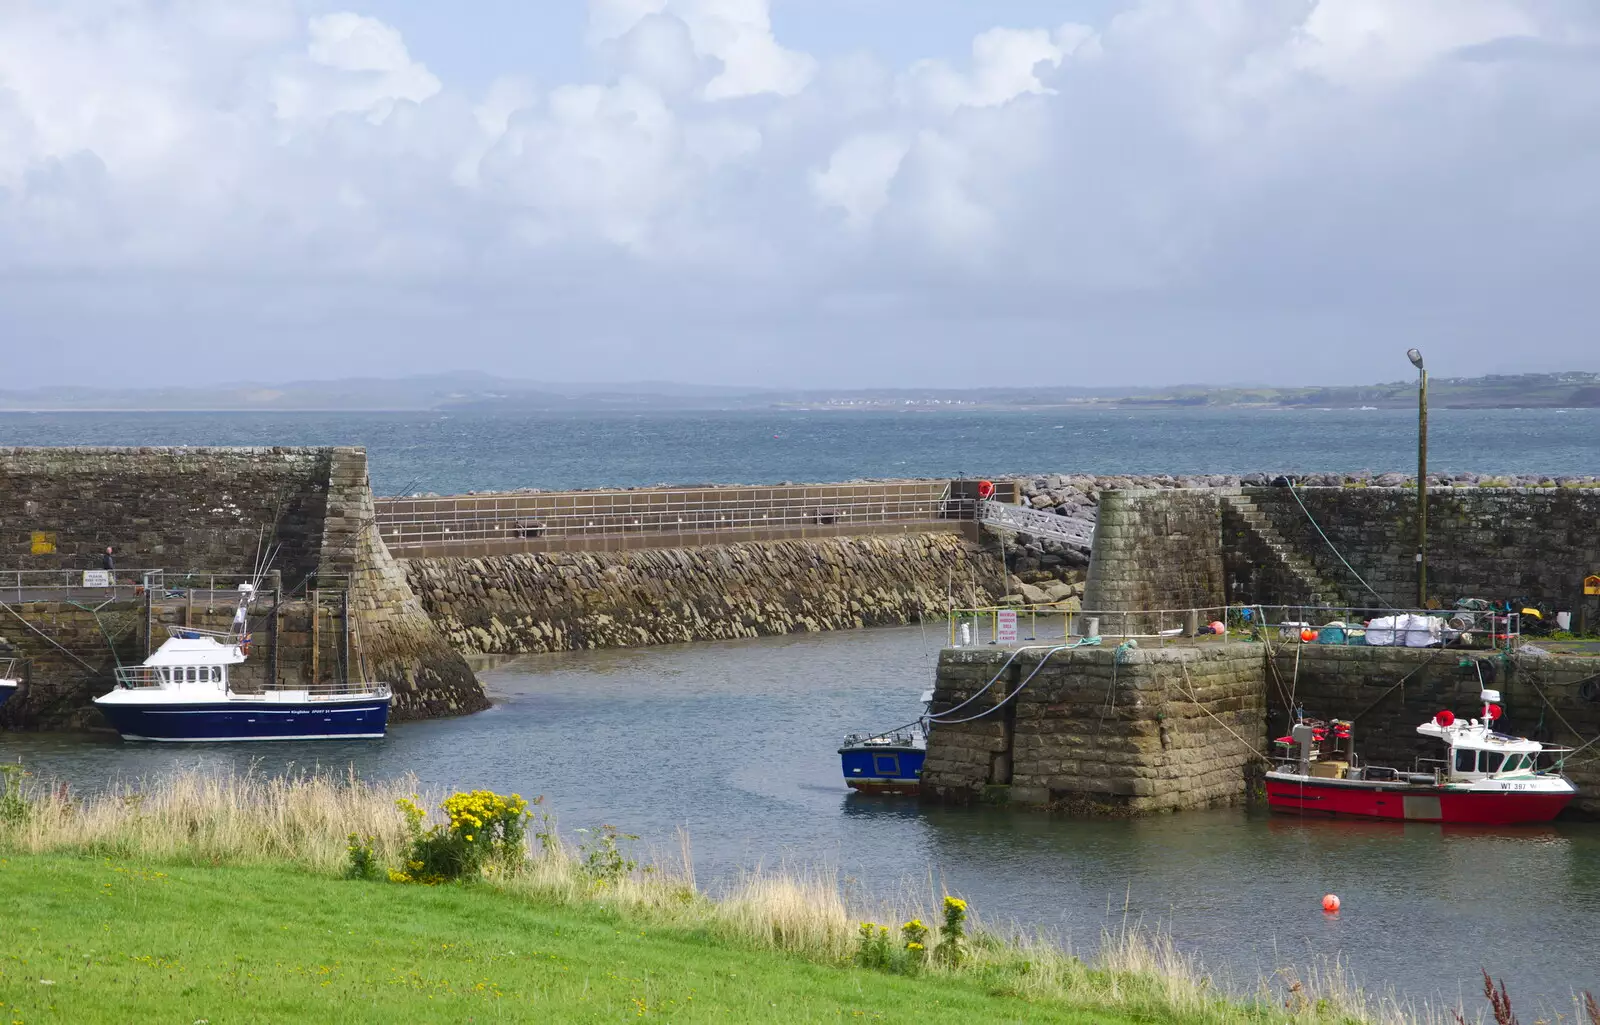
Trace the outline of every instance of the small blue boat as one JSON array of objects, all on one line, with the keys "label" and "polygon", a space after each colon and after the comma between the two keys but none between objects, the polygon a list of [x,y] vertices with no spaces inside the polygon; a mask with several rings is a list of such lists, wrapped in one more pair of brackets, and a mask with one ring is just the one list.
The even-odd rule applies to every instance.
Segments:
[{"label": "small blue boat", "polygon": [[[882,734],[851,734],[839,750],[846,785],[860,793],[890,796],[917,796],[920,792],[921,777],[927,749],[925,718],[913,726]],[[923,697],[925,708],[933,696],[930,690]]]},{"label": "small blue boat", "polygon": [[15,676],[17,659],[0,659],[0,705],[2,705],[20,689],[20,680]]},{"label": "small blue boat", "polygon": [[171,637],[140,666],[118,668],[116,690],[95,699],[95,704],[125,741],[208,742],[382,738],[385,733],[393,693],[387,684],[352,683],[312,688],[270,689],[252,693],[236,693],[229,684],[229,669],[246,661],[249,641],[241,615],[233,632],[217,632],[172,626]]}]

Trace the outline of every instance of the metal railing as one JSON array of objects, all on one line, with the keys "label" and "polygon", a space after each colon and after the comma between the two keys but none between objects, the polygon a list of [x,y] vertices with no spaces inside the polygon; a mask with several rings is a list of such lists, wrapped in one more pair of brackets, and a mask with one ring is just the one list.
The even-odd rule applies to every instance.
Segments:
[{"label": "metal railing", "polygon": [[951,498],[949,484],[921,482],[908,484],[850,485],[710,489],[687,491],[654,490],[456,497],[429,499],[390,499],[378,504],[375,524],[390,550],[489,541],[530,541],[720,533],[739,531],[792,531],[826,527],[831,534],[843,527],[926,524],[973,518],[973,502]]},{"label": "metal railing", "polygon": [[1026,533],[1075,546],[1087,550],[1093,547],[1095,523],[1089,520],[1043,512],[1029,507],[990,500],[979,503],[978,519],[986,526]]},{"label": "metal railing", "polygon": [[[258,582],[253,574],[236,571],[176,571],[161,569],[133,569],[110,571],[0,569],[0,600],[17,603],[40,601],[114,598],[119,600],[138,598],[149,592],[159,598],[190,597],[212,603],[232,602],[238,599],[240,584]],[[313,586],[332,591],[347,589],[349,582],[348,574],[318,574]],[[281,574],[273,570],[259,581],[258,599],[265,591],[282,586]],[[111,583],[101,583],[98,573],[111,572]]]},{"label": "metal railing", "polygon": [[14,681],[20,678],[15,673],[21,660],[16,658],[0,658],[0,680]]},{"label": "metal railing", "polygon": [[1180,643],[1195,637],[1230,639],[1265,639],[1287,644],[1368,645],[1368,623],[1388,617],[1409,616],[1427,620],[1427,644],[1408,644],[1406,636],[1424,628],[1413,623],[1387,633],[1396,635],[1385,647],[1418,647],[1444,645],[1470,650],[1514,650],[1522,640],[1520,614],[1453,610],[1410,610],[1296,606],[1224,606],[1177,609],[1087,610],[1076,607],[1078,599],[1065,599],[1055,603],[956,608],[949,612],[949,641],[952,646],[1019,643],[1098,636],[1107,639]]}]

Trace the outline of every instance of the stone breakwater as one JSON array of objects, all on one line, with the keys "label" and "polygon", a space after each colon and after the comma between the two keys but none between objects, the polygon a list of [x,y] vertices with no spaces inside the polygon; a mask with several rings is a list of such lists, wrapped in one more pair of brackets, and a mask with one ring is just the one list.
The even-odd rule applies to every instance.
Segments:
[{"label": "stone breakwater", "polygon": [[402,561],[409,583],[436,624],[459,652],[486,654],[516,654],[738,638],[943,620],[949,600],[959,605],[987,604],[1000,591],[999,563],[955,534],[911,534],[744,543],[713,547],[616,552],[523,554],[475,559],[427,559]]}]

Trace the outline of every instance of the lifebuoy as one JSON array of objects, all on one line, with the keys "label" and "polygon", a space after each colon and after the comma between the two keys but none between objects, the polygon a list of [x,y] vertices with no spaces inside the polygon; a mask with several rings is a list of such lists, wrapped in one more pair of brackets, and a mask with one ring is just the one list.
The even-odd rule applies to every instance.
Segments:
[{"label": "lifebuoy", "polygon": [[978,485],[978,494],[981,499],[987,500],[994,496],[996,489],[994,483],[988,480],[981,480]]}]

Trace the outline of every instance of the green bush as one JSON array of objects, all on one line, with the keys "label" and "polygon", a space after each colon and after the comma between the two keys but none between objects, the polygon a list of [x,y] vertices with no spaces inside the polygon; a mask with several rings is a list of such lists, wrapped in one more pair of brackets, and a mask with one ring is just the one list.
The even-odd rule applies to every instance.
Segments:
[{"label": "green bush", "polygon": [[484,789],[465,793],[458,792],[441,803],[449,822],[422,829],[427,814],[413,799],[401,798],[396,803],[406,817],[411,842],[404,870],[389,872],[390,881],[432,884],[478,875],[499,865],[517,864],[524,859],[526,820],[530,815],[527,801],[515,794],[506,797]]}]

